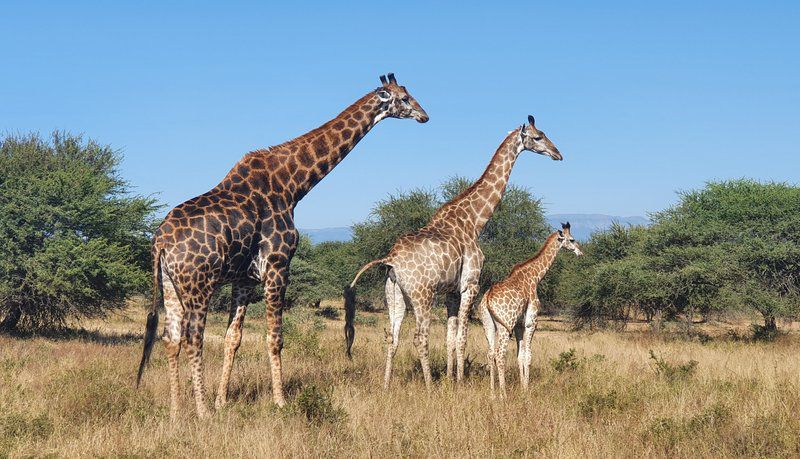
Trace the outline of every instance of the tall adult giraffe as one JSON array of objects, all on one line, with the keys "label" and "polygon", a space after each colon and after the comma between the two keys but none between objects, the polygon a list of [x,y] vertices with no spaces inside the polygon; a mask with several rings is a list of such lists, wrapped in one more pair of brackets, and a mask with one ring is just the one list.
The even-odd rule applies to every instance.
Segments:
[{"label": "tall adult giraffe", "polygon": [[481,177],[467,189],[438,210],[428,225],[417,231],[400,237],[387,255],[362,267],[344,293],[346,314],[345,334],[349,356],[354,338],[353,322],[355,303],[354,285],[363,272],[373,266],[381,263],[390,266],[385,286],[386,301],[389,313],[390,328],[387,332],[388,343],[384,387],[388,387],[392,371],[392,361],[398,345],[400,328],[406,311],[406,303],[410,303],[416,316],[416,331],[414,341],[421,362],[426,385],[430,388],[431,378],[428,351],[428,337],[432,303],[437,292],[446,293],[447,319],[447,374],[454,377],[454,360],[457,356],[457,380],[463,379],[464,353],[468,313],[479,288],[479,278],[483,262],[483,255],[478,243],[478,237],[499,203],[505,191],[512,168],[521,152],[527,150],[559,160],[564,159],[559,151],[543,132],[535,127],[533,116],[528,116],[528,123],[514,130],[504,139]]},{"label": "tall adult giraffe", "polygon": [[246,307],[253,299],[255,287],[259,282],[264,286],[273,397],[275,403],[282,406],[285,402],[282,385],[282,313],[290,263],[298,243],[298,234],[293,222],[294,207],[316,184],[332,170],[379,121],[385,118],[412,118],[423,124],[430,119],[422,107],[391,74],[380,77],[382,85],[361,98],[332,120],[292,141],[246,154],[218,185],[208,192],[185,202],[172,210],[155,232],[152,249],[153,260],[154,302],[147,319],[144,348],[137,378],[138,385],[156,337],[160,296],[166,311],[166,323],[163,334],[169,365],[171,416],[178,414],[179,381],[178,359],[181,347],[185,347],[191,366],[193,389],[198,417],[207,416],[202,360],[203,336],[209,298],[217,287],[225,283],[232,283],[233,301],[225,342],[225,353],[221,380],[215,404],[218,408],[226,402],[228,383],[235,354],[240,344]]}]

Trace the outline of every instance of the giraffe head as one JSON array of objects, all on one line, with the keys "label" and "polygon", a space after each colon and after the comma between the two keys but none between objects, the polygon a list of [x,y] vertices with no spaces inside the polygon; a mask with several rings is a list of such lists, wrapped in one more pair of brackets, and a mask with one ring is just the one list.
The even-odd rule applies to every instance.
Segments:
[{"label": "giraffe head", "polygon": [[528,123],[522,125],[519,130],[522,149],[551,157],[554,160],[563,160],[563,157],[557,148],[544,133],[536,128],[534,123],[535,121],[533,115],[528,115]]},{"label": "giraffe head", "polygon": [[412,118],[421,123],[427,122],[429,118],[426,112],[414,98],[410,95],[405,87],[398,84],[393,73],[389,73],[387,76],[380,76],[382,85],[374,91],[380,103],[379,108],[381,112],[381,117],[404,118]]},{"label": "giraffe head", "polygon": [[583,253],[580,249],[579,245],[576,240],[572,236],[570,230],[570,224],[571,223],[567,222],[562,224],[562,229],[558,231],[558,242],[560,243],[560,247],[572,251],[577,256],[583,255]]}]

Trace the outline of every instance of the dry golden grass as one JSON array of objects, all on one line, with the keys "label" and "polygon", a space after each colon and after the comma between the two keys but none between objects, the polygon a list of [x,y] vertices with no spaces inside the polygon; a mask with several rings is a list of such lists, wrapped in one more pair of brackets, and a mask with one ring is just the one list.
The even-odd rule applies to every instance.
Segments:
[{"label": "dry golden grass", "polygon": [[[471,327],[468,352],[472,359],[466,384],[458,387],[440,379],[430,393],[425,390],[411,341],[413,317],[408,317],[396,363],[395,382],[388,392],[382,391],[384,316],[360,313],[353,362],[344,358],[340,320],[321,319],[306,309],[287,312],[290,324],[284,354],[289,407],[280,410],[271,403],[262,319],[248,319],[244,340],[234,368],[230,405],[206,422],[196,420],[189,393],[188,372],[184,364],[183,418],[174,426],[169,423],[166,360],[159,344],[140,390],[133,389],[133,377],[139,360],[144,314],[134,307],[125,315],[83,325],[87,331],[64,337],[0,338],[0,456],[194,456],[290,457],[325,456],[548,456],[553,457],[726,456],[800,456],[800,381],[799,340],[792,334],[772,343],[748,343],[717,338],[705,344],[636,332],[579,333],[553,330],[555,324],[546,322],[535,337],[531,390],[519,393],[513,355],[509,353],[510,398],[504,402],[489,398],[483,332],[476,324]],[[206,373],[210,405],[220,372],[225,316],[212,316],[206,335]],[[432,354],[436,376],[444,372],[443,325],[441,321],[434,326]],[[658,374],[650,349],[665,362]],[[573,348],[574,357],[558,357]],[[687,364],[691,359],[698,362],[692,370]]]}]

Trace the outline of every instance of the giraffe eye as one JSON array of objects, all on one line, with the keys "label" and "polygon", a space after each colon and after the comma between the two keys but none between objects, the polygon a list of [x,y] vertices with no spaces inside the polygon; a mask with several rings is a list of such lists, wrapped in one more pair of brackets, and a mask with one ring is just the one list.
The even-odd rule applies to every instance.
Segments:
[{"label": "giraffe eye", "polygon": [[404,96],[401,100],[403,101],[401,102],[407,103],[405,104],[409,103],[409,98],[408,96]]},{"label": "giraffe eye", "polygon": [[542,140],[542,136],[534,136],[534,139],[538,141]]}]

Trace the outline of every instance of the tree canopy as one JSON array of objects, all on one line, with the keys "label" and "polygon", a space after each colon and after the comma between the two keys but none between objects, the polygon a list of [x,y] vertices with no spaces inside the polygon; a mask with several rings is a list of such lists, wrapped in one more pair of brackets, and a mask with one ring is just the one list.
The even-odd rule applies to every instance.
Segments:
[{"label": "tree canopy", "polygon": [[149,240],[153,227],[152,215],[157,206],[152,198],[132,195],[130,185],[117,173],[121,157],[111,148],[80,137],[56,132],[48,140],[36,135],[6,137],[0,141],[0,315],[3,327],[9,330],[21,325],[36,327],[61,324],[70,317],[103,315],[107,310],[121,308],[130,294],[146,291],[150,283]]},{"label": "tree canopy", "polygon": [[786,184],[740,179],[708,183],[704,188],[681,193],[677,204],[653,215],[653,224],[649,228],[616,226],[605,232],[594,235],[587,245],[587,258],[572,272],[565,273],[559,286],[560,298],[580,321],[607,318],[628,318],[636,310],[651,318],[655,315],[671,317],[681,314],[690,322],[695,313],[705,316],[740,310],[752,310],[762,314],[765,330],[775,331],[775,319],[797,317],[800,282],[800,188]]}]

